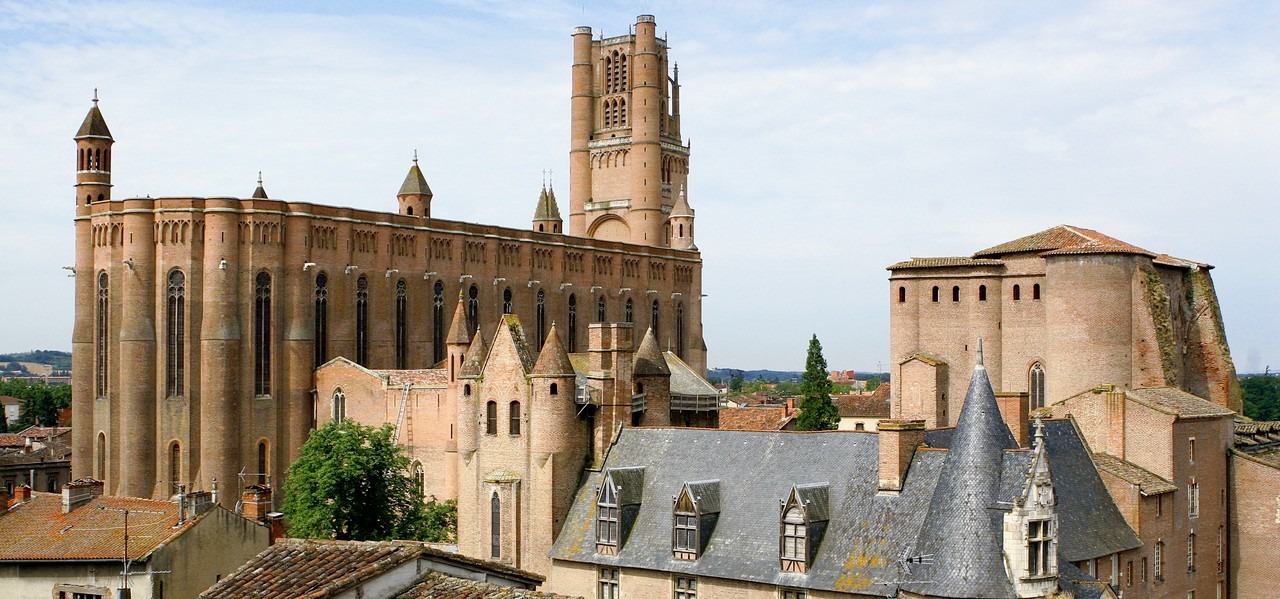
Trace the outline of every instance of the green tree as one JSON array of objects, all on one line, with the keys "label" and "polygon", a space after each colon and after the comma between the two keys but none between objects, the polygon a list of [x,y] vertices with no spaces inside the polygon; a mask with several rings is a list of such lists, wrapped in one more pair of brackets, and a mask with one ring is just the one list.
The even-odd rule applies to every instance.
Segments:
[{"label": "green tree", "polygon": [[41,382],[33,383],[23,380],[10,380],[0,382],[0,395],[8,395],[22,400],[21,414],[14,424],[14,429],[21,430],[38,423],[42,425],[52,426],[58,424],[58,411],[70,406],[71,390],[70,385],[52,385]]},{"label": "green tree", "polygon": [[1240,382],[1243,393],[1245,415],[1255,420],[1264,421],[1280,420],[1280,377],[1263,375],[1241,377]]},{"label": "green tree", "polygon": [[730,375],[729,382],[729,387],[731,391],[736,393],[741,391],[744,383],[744,378],[742,370],[733,370]]},{"label": "green tree", "polygon": [[797,430],[835,430],[839,423],[839,412],[830,399],[832,384],[828,377],[828,365],[822,353],[822,347],[815,333],[809,343],[805,371],[802,376],[801,392],[803,396],[800,406],[801,411],[797,421]]},{"label": "green tree", "polygon": [[882,382],[878,375],[874,376],[866,381],[865,391],[869,392],[873,392],[878,389]]},{"label": "green tree", "polygon": [[359,540],[411,539],[429,541],[448,541],[456,528],[456,507],[453,501],[425,501],[408,471],[410,460],[391,439],[393,428],[388,424],[376,429],[347,419],[341,423],[331,422],[311,433],[297,461],[289,468],[285,491],[284,512],[289,524],[290,535],[296,537]]}]

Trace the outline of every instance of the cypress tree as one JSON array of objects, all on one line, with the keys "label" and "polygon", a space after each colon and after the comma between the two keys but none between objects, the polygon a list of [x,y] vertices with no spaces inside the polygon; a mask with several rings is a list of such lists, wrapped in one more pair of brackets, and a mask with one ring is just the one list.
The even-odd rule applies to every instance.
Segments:
[{"label": "cypress tree", "polygon": [[805,371],[802,376],[801,392],[803,397],[800,406],[801,411],[797,421],[797,430],[836,430],[839,422],[838,410],[831,400],[832,384],[828,377],[828,365],[822,353],[822,347],[815,333],[809,343]]}]

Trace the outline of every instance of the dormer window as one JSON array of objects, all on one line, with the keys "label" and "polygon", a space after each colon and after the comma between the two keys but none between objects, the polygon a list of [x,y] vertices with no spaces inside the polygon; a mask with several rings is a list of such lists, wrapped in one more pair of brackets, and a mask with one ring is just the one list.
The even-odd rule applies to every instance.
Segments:
[{"label": "dormer window", "polygon": [[619,510],[617,498],[617,491],[611,477],[606,477],[604,484],[602,485],[597,506],[596,538],[597,552],[615,554],[617,550],[619,534]]},{"label": "dormer window", "polygon": [[719,514],[719,480],[712,480],[686,483],[673,501],[673,558],[684,560],[697,560],[704,551]]},{"label": "dormer window", "polygon": [[644,469],[640,467],[609,468],[604,473],[597,491],[596,508],[596,553],[616,556],[626,543],[639,511],[644,488]]},{"label": "dormer window", "polygon": [[814,558],[825,531],[828,519],[828,485],[824,484],[795,485],[787,499],[781,503],[779,546],[780,567],[783,572],[792,572],[805,573]]}]

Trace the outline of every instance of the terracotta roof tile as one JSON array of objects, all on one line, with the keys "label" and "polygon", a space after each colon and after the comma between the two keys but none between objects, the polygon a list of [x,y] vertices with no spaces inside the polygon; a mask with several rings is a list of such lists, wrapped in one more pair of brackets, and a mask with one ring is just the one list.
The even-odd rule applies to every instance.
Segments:
[{"label": "terracotta roof tile", "polygon": [[1141,495],[1150,496],[1177,491],[1177,487],[1171,482],[1135,464],[1105,453],[1095,453],[1093,459],[1098,468],[1138,487]]},{"label": "terracotta roof tile", "polygon": [[733,408],[727,407],[719,409],[719,428],[730,430],[757,431],[780,431],[790,418],[786,404],[779,405],[775,404]]},{"label": "terracotta roof tile", "polygon": [[[881,396],[877,393],[866,395],[835,395],[833,400],[842,418],[889,418],[891,414],[887,396]],[[882,385],[883,388],[889,385]]]},{"label": "terracotta roof tile", "polygon": [[386,377],[390,385],[402,387],[406,383],[412,386],[442,386],[447,384],[448,380],[447,370],[441,369],[421,369],[419,370],[373,370],[373,372]]},{"label": "terracotta roof tile", "polygon": [[437,572],[428,572],[411,588],[395,596],[395,599],[452,599],[456,598],[479,599],[522,599],[526,598],[569,599],[569,596],[530,590],[512,588],[490,583],[457,578]]},{"label": "terracotta roof tile", "polygon": [[1024,252],[1042,252],[1046,255],[1108,253],[1127,253],[1145,255],[1155,258],[1156,254],[1093,230],[1067,225],[1061,225],[977,252],[972,255],[977,258]]},{"label": "terracotta roof tile", "polygon": [[26,438],[19,434],[15,433],[0,433],[0,447],[23,447],[26,442]]},{"label": "terracotta roof tile", "polygon": [[6,512],[0,512],[0,537],[8,540],[0,545],[0,560],[89,560],[120,559],[124,543],[122,510],[130,510],[129,527],[129,556],[134,559],[145,557],[158,546],[179,535],[192,526],[193,519],[178,528],[178,507],[175,503],[148,499],[108,496],[96,497],[67,514],[62,514],[62,498],[60,494],[33,492],[30,501],[13,506]]},{"label": "terracotta roof tile", "polygon": [[58,437],[71,432],[71,427],[50,427],[32,426],[18,433],[18,434],[24,437],[34,439],[39,438]]},{"label": "terracotta roof tile", "polygon": [[1274,421],[1264,421],[1260,422],[1236,422],[1235,427],[1235,454],[1246,456],[1254,460],[1275,468],[1280,468],[1280,422]]},{"label": "terracotta roof tile", "polygon": [[1001,260],[963,257],[914,257],[910,259],[890,265],[886,270],[895,270],[925,268],[960,267],[985,266],[1004,266]]},{"label": "terracotta roof tile", "polygon": [[1175,415],[1179,418],[1202,418],[1232,416],[1234,412],[1226,408],[1176,388],[1167,387],[1133,389],[1126,391],[1127,395],[1134,400],[1162,412]]}]

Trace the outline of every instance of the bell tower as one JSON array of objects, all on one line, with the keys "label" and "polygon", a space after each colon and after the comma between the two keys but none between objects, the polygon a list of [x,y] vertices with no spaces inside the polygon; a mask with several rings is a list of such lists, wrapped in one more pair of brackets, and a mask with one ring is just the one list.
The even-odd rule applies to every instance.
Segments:
[{"label": "bell tower", "polygon": [[574,47],[570,166],[570,230],[573,235],[661,247],[670,246],[666,221],[677,201],[676,192],[685,186],[688,169],[689,146],[681,138],[680,126],[678,70],[668,69],[667,40],[657,37],[654,16],[641,14],[629,34],[595,39],[590,27],[577,27],[574,33]]},{"label": "bell tower", "polygon": [[93,104],[74,138],[77,146],[77,166],[76,173],[77,205],[86,205],[98,202],[111,201],[111,149],[114,141],[98,105],[99,100],[96,88],[94,92]]}]

